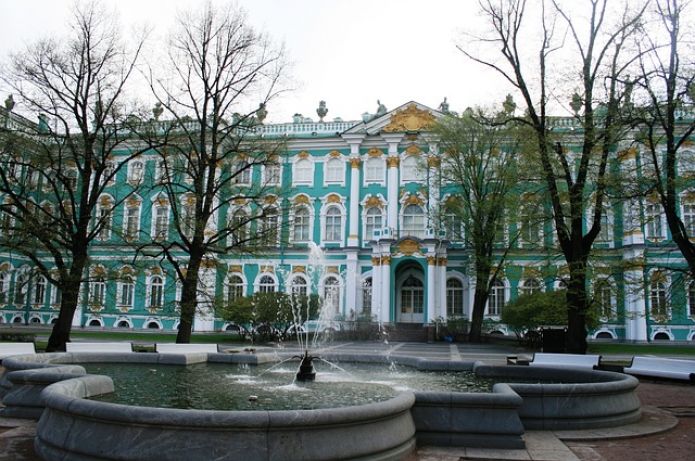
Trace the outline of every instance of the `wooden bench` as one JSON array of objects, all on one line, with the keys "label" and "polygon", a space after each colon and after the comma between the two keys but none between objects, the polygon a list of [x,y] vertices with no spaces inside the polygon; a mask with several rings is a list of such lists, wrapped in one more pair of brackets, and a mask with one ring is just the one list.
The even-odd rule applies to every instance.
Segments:
[{"label": "wooden bench", "polygon": [[156,352],[160,353],[169,354],[203,353],[218,353],[218,348],[217,344],[188,344],[166,343],[156,343],[155,348]]},{"label": "wooden bench", "polygon": [[695,360],[678,359],[674,359],[655,357],[648,357],[634,356],[631,365],[632,366],[624,368],[625,373],[643,376],[674,379],[695,382]]},{"label": "wooden bench", "polygon": [[0,343],[0,360],[10,356],[16,355],[31,354],[36,354],[35,345],[33,342],[12,342],[10,343]]},{"label": "wooden bench", "polygon": [[562,366],[584,368],[593,369],[599,366],[600,359],[600,355],[565,354],[561,353],[536,353],[529,365],[534,366]]},{"label": "wooden bench", "polygon": [[127,342],[68,342],[66,345],[66,352],[110,353],[110,352],[117,353],[128,353],[133,352],[131,343]]}]

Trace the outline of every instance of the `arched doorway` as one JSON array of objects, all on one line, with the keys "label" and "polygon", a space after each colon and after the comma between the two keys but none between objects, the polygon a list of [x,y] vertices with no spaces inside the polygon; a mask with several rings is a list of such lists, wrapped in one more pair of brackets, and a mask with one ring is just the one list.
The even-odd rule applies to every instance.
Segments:
[{"label": "arched doorway", "polygon": [[425,294],[424,275],[421,267],[416,263],[411,261],[399,267],[397,272],[395,288],[396,290],[396,321],[403,323],[424,323],[425,299]]}]

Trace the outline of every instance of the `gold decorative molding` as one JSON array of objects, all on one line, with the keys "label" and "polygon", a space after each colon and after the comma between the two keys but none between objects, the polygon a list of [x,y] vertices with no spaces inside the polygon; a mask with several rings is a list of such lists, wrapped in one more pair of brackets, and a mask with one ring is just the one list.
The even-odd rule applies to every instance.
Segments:
[{"label": "gold decorative molding", "polygon": [[239,197],[234,199],[233,203],[238,206],[243,206],[247,204],[248,203],[247,199]]},{"label": "gold decorative molding", "polygon": [[635,159],[638,153],[638,149],[635,146],[628,148],[618,153],[618,157],[619,161],[624,161],[632,159]]},{"label": "gold decorative molding", "polygon": [[418,138],[418,134],[416,133],[410,133],[405,136],[405,138],[406,140],[415,142]]},{"label": "gold decorative molding", "polygon": [[435,117],[428,111],[418,109],[416,104],[412,103],[407,108],[392,115],[389,124],[384,127],[382,131],[387,132],[408,132],[419,131],[429,129],[432,127],[435,121]]},{"label": "gold decorative molding", "polygon": [[106,269],[102,266],[98,265],[93,267],[91,272],[93,276],[104,276],[107,274]]},{"label": "gold decorative molding", "polygon": [[326,273],[330,273],[337,274],[339,273],[338,266],[327,266],[326,269]]},{"label": "gold decorative molding", "polygon": [[424,205],[424,203],[422,199],[418,196],[414,194],[410,194],[407,198],[404,203],[406,205],[420,205],[420,206]]},{"label": "gold decorative molding", "polygon": [[683,147],[691,147],[695,144],[692,139],[686,139],[682,144]]},{"label": "gold decorative molding", "polygon": [[391,261],[391,257],[389,256],[383,256],[381,259],[381,264],[384,265],[390,265]]},{"label": "gold decorative molding", "polygon": [[141,202],[137,197],[133,196],[132,196],[128,198],[126,202],[127,207],[135,207],[139,206]]},{"label": "gold decorative molding", "polygon": [[420,247],[418,243],[414,240],[410,239],[405,239],[399,243],[398,247],[398,251],[404,255],[409,256],[415,253],[420,251]]},{"label": "gold decorative molding", "polygon": [[133,275],[135,271],[133,269],[131,266],[123,266],[120,271],[122,275]]},{"label": "gold decorative molding", "polygon": [[207,269],[215,268],[217,264],[216,260],[212,258],[207,258],[202,261],[201,266]]},{"label": "gold decorative molding", "polygon": [[337,158],[341,157],[342,154],[338,151],[336,150],[332,150],[334,151],[329,152],[328,156],[332,158]]},{"label": "gold decorative molding", "polygon": [[399,165],[399,160],[401,160],[397,157],[388,157],[387,160],[387,166],[390,168],[397,168]]},{"label": "gold decorative molding", "polygon": [[376,257],[372,257],[371,260],[373,266],[379,266],[380,264],[380,258]]},{"label": "gold decorative molding", "polygon": [[[168,200],[166,197],[160,196],[155,200],[155,203],[159,206],[165,206],[169,204]],[[101,206],[105,206],[107,205],[103,205]]]},{"label": "gold decorative molding", "polygon": [[331,194],[327,197],[326,202],[329,203],[341,203],[341,197],[337,194]]},{"label": "gold decorative molding", "polygon": [[439,257],[438,260],[438,265],[441,266],[446,266],[448,262],[447,258],[445,257]]},{"label": "gold decorative molding", "polygon": [[427,256],[426,258],[429,266],[433,266],[435,265],[437,261],[437,257],[433,256]]},{"label": "gold decorative molding", "polygon": [[367,208],[372,207],[382,207],[383,205],[383,201],[382,203],[381,199],[377,196],[372,195],[367,198],[365,205]]},{"label": "gold decorative molding", "polygon": [[684,200],[688,202],[694,202],[695,200],[695,191],[691,190],[687,190],[689,191],[684,192],[683,197]]},{"label": "gold decorative molding", "polygon": [[302,151],[297,154],[297,156],[298,158],[302,159],[306,159],[311,155],[306,151]]},{"label": "gold decorative molding", "polygon": [[310,204],[310,199],[308,196],[304,195],[298,195],[294,200],[295,205],[308,204],[306,205]]},{"label": "gold decorative molding", "polygon": [[105,195],[100,198],[99,203],[101,207],[106,207],[110,206],[112,202],[110,197]]},{"label": "gold decorative molding", "polygon": [[383,155],[384,155],[382,150],[375,148],[370,148],[367,153],[368,156],[371,157],[379,157]]},{"label": "gold decorative molding", "polygon": [[5,271],[9,270],[11,266],[10,265],[8,262],[2,262],[4,263],[0,264],[0,271]]},{"label": "gold decorative molding", "polygon": [[406,148],[405,153],[409,155],[414,155],[419,154],[422,152],[420,148],[415,144],[411,144]]},{"label": "gold decorative molding", "polygon": [[352,168],[359,168],[359,167],[361,163],[361,159],[356,157],[350,159],[350,163]]},{"label": "gold decorative molding", "polygon": [[193,194],[189,194],[185,196],[183,203],[187,205],[193,205],[196,203],[196,199],[194,195]]},{"label": "gold decorative molding", "polygon": [[273,195],[269,195],[264,198],[264,202],[267,204],[275,204],[277,201],[277,196]]},{"label": "gold decorative molding", "polygon": [[306,267],[302,265],[296,265],[298,266],[293,266],[292,271],[292,273],[306,273]]},{"label": "gold decorative molding", "polygon": [[427,163],[428,167],[432,168],[436,168],[440,166],[441,162],[440,158],[439,158],[435,156],[429,156],[427,160]]},{"label": "gold decorative molding", "polygon": [[242,273],[243,271],[243,269],[241,265],[230,265],[228,271],[230,273]]},{"label": "gold decorative molding", "polygon": [[542,278],[542,274],[541,271],[535,268],[527,266],[524,266],[522,270],[522,279],[533,278]]},{"label": "gold decorative molding", "polygon": [[274,267],[270,265],[266,265],[264,266],[262,265],[260,269],[260,272],[263,273],[274,273]]},{"label": "gold decorative molding", "polygon": [[154,266],[148,271],[153,275],[161,275],[162,273],[162,271],[160,267]]}]

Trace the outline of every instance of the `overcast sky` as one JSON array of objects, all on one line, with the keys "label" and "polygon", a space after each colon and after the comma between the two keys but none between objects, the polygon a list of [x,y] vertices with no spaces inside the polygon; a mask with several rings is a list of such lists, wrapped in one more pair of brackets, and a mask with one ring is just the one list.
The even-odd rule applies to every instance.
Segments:
[{"label": "overcast sky", "polygon": [[[268,122],[290,121],[295,112],[317,119],[316,109],[320,100],[326,100],[329,111],[326,120],[340,117],[346,120],[357,120],[363,112],[376,112],[378,98],[389,110],[412,99],[436,109],[446,95],[452,110],[461,111],[468,106],[499,103],[511,89],[493,72],[471,62],[456,48],[456,44],[468,44],[463,30],[482,27],[477,0],[327,0],[239,0],[238,4],[246,10],[251,24],[285,46],[292,68],[293,90],[269,105]],[[46,34],[61,35],[70,14],[72,2],[68,0],[0,0],[0,59],[5,59],[7,54]],[[161,43],[177,12],[202,6],[202,0],[103,0],[107,7],[117,9],[124,30],[147,24],[154,29],[153,42]],[[0,88],[0,97],[4,100],[6,95]]]}]

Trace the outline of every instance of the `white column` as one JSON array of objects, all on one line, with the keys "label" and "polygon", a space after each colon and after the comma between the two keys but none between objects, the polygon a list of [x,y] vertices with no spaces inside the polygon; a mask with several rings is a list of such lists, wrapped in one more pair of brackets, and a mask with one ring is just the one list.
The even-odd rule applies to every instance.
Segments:
[{"label": "white column", "polygon": [[193,331],[214,331],[214,313],[212,301],[214,298],[215,292],[216,270],[213,262],[211,261],[204,261],[200,271],[199,280],[199,285],[197,299],[198,306],[195,313],[193,324]]},{"label": "white column", "polygon": [[382,256],[381,261],[381,271],[382,269],[381,282],[382,299],[381,306],[381,321],[385,323],[392,322],[390,321],[396,322],[395,317],[393,321],[390,317],[390,306],[391,302],[390,295],[392,291],[390,272],[390,256]]},{"label": "white column", "polygon": [[429,226],[433,229],[437,227],[434,221],[438,211],[440,190],[439,192],[438,170],[440,163],[438,155],[438,147],[436,143],[430,143],[430,154],[427,159],[428,174],[429,180],[428,201],[429,205],[428,214],[430,222]]},{"label": "white column", "polygon": [[[82,304],[81,300],[82,298],[80,295],[78,298],[79,301],[73,315],[72,322],[72,326],[75,327],[79,327],[81,326],[83,310],[82,309]],[[57,289],[54,286],[53,289]]]},{"label": "white column", "polygon": [[345,286],[345,315],[349,317],[351,310],[352,310],[356,316],[358,314],[357,307],[357,293],[361,286],[357,272],[357,251],[347,251],[347,266]]},{"label": "white column", "polygon": [[398,192],[398,172],[399,158],[396,156],[389,156],[387,159],[387,166],[388,170],[387,179],[387,227],[391,228],[394,232],[394,237],[397,237],[398,223],[398,205],[399,201]]},{"label": "white column", "polygon": [[428,256],[427,261],[427,323],[433,323],[435,318],[438,316],[436,310],[436,301],[438,289],[438,285],[436,281],[438,273],[438,269],[436,265],[436,256]]},{"label": "white column", "polygon": [[447,260],[446,256],[438,256],[438,266],[437,266],[439,273],[437,277],[439,281],[438,285],[439,295],[440,315],[445,319],[447,315],[446,308],[446,270]]},{"label": "white column", "polygon": [[379,258],[373,256],[372,259],[372,315],[376,315],[378,321],[382,321],[381,308],[381,300],[382,302],[381,289],[382,286],[381,281],[381,269],[380,262]]},{"label": "white column", "polygon": [[359,209],[359,195],[360,177],[359,173],[360,169],[360,157],[353,157],[350,159],[351,171],[351,178],[349,216],[349,234],[347,244],[348,247],[355,247],[359,246],[358,232],[359,228],[359,220],[360,216]]},{"label": "white column", "polygon": [[[643,274],[641,270],[625,271],[625,279],[626,283],[625,292],[625,305],[626,339],[636,341],[647,341],[648,337],[646,317],[646,306],[645,297],[649,294],[644,292],[642,286]],[[637,284],[641,285],[638,289]]]}]

